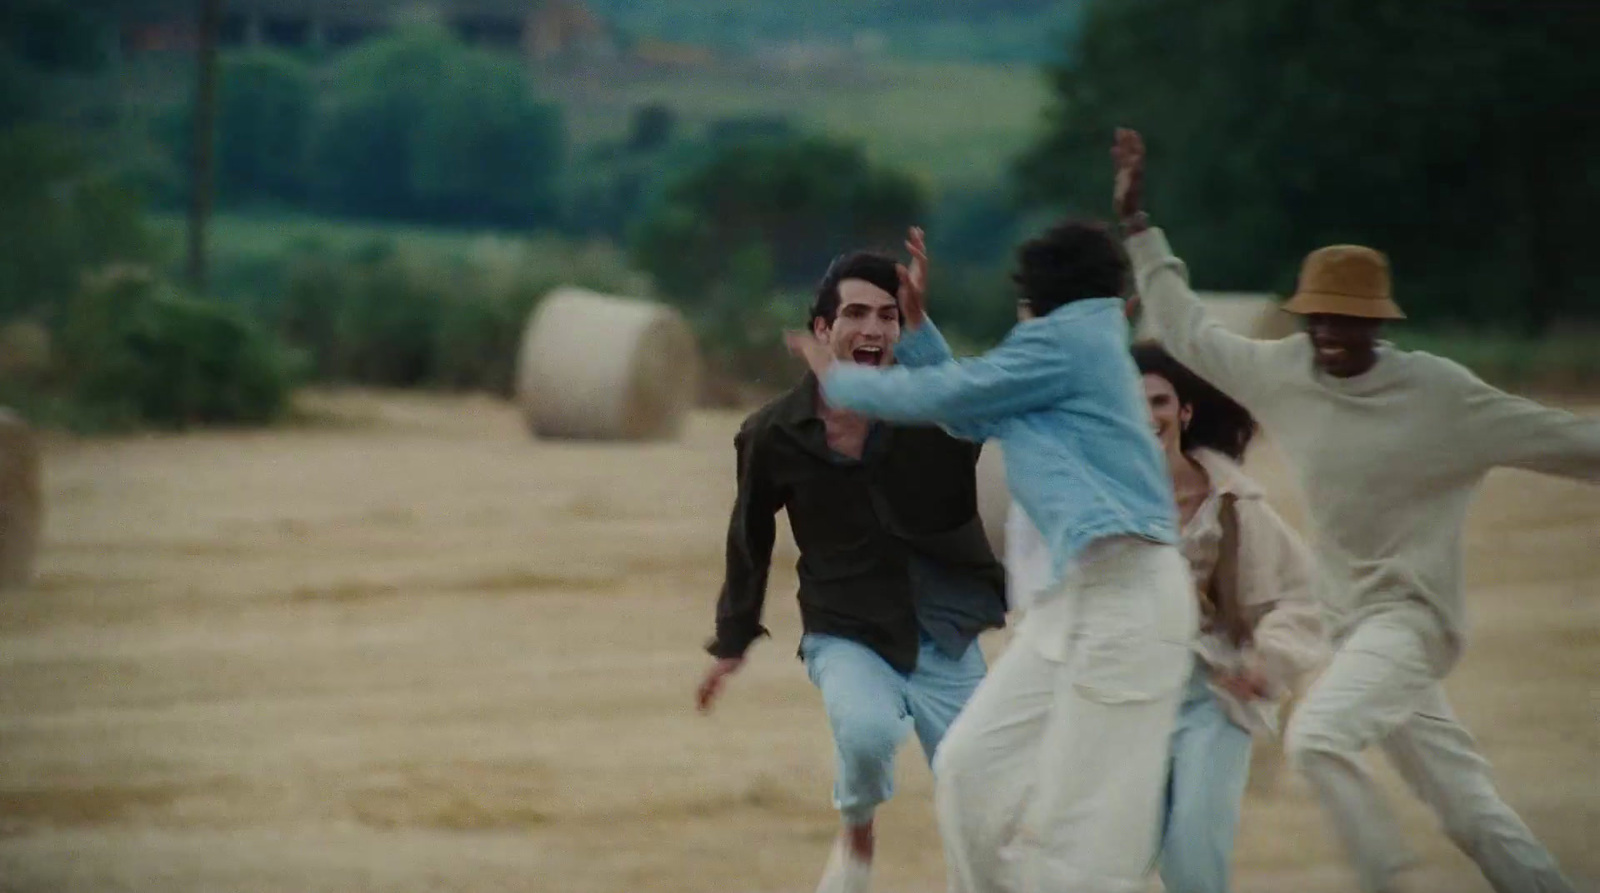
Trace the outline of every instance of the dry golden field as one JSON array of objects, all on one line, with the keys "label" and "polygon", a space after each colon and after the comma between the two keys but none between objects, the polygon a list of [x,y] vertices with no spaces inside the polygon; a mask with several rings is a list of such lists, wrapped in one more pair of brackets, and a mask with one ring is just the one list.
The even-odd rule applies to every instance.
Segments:
[{"label": "dry golden field", "polygon": [[[810,893],[832,834],[830,742],[818,700],[795,657],[794,548],[782,532],[768,611],[775,639],[760,644],[711,717],[691,709],[718,584],[737,414],[699,413],[680,443],[645,447],[535,443],[508,407],[492,400],[345,393],[307,398],[318,421],[286,430],[47,443],[45,472],[49,515],[37,586],[0,598],[0,891],[325,892],[470,890],[548,893]],[[1472,514],[1468,557],[1475,635],[1448,688],[1496,770],[1502,790],[1585,890],[1600,882],[1600,491],[1526,473],[1495,473]],[[1301,782],[1286,773],[1250,795],[1236,857],[1243,893],[1349,891],[1351,884]],[[877,888],[884,893],[943,890],[943,865],[932,817],[928,768],[908,741],[898,797],[881,813]],[[1428,863],[1417,890],[1481,893],[1488,888],[1410,798],[1397,798],[1411,841]],[[1293,497],[1268,454],[1259,469],[1294,517]]]}]

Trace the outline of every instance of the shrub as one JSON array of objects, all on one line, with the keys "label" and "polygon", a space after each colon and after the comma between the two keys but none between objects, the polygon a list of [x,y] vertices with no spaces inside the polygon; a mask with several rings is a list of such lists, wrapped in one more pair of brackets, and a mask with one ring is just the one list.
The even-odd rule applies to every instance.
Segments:
[{"label": "shrub", "polygon": [[92,166],[82,144],[61,132],[41,124],[0,131],[0,206],[6,210],[0,219],[0,322],[25,315],[51,321],[67,297],[74,292],[84,271],[110,263],[143,261],[152,257],[156,249],[137,197]]},{"label": "shrub", "polygon": [[454,250],[387,237],[339,250],[321,244],[290,247],[283,259],[287,284],[280,297],[256,303],[263,322],[307,353],[314,374],[321,380],[386,386],[479,389],[501,394],[511,394],[516,356],[523,328],[536,303],[553,288],[565,284],[636,296],[649,294],[648,282],[627,268],[615,251],[606,246],[501,237],[482,237]]},{"label": "shrub", "polygon": [[200,424],[260,424],[278,419],[286,409],[300,363],[281,344],[230,306],[189,297],[141,269],[122,267],[87,279],[69,304],[62,331],[55,391],[70,398],[88,415],[111,427],[131,427],[143,423],[176,430]]}]

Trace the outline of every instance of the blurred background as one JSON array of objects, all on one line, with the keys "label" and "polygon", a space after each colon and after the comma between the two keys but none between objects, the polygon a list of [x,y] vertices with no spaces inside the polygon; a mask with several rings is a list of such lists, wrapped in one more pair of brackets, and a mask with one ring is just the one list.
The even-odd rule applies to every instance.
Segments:
[{"label": "blurred background", "polygon": [[[1150,144],[1149,205],[1202,290],[1287,295],[1306,251],[1337,241],[1386,250],[1409,321],[1394,339],[1460,360],[1494,383],[1592,412],[1599,391],[1600,5],[1588,0],[450,0],[9,0],[0,6],[0,402],[34,433],[37,568],[0,600],[0,890],[265,889],[809,890],[833,832],[827,728],[793,651],[793,548],[783,533],[768,602],[774,633],[712,719],[689,712],[714,607],[732,478],[731,438],[743,411],[795,380],[780,330],[804,323],[811,285],[840,250],[899,247],[908,224],[926,226],[934,263],[933,313],[962,352],[992,346],[1015,318],[1007,271],[1015,246],[1062,214],[1107,214],[1112,127],[1137,126]],[[1593,491],[1526,475],[1496,476],[1473,523],[1469,567],[1484,640],[1453,682],[1513,801],[1582,878],[1600,877],[1598,509]],[[600,442],[529,436],[527,331],[546,296],[563,286],[649,301],[693,342],[552,333],[593,353],[671,354],[649,377],[682,385],[697,408],[635,444],[625,400]],[[1297,781],[1253,794],[1240,851],[1241,889],[1346,889],[1336,854]],[[936,889],[943,881],[924,768],[911,748],[882,833],[884,890]],[[1444,891],[1481,883],[1418,811],[1407,818]],[[1267,452],[1263,472],[1291,515],[1296,497]]]}]

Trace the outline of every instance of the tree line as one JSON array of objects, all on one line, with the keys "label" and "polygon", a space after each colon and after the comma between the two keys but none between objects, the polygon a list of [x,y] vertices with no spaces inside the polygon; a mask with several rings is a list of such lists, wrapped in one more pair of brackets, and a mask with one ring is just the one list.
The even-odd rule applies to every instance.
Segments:
[{"label": "tree line", "polygon": [[1567,0],[1316,0],[1096,0],[1090,3],[1071,51],[1050,72],[1054,93],[1040,138],[1017,165],[1018,194],[1027,202],[1101,213],[1110,186],[1106,150],[1113,127],[1125,123],[1146,133],[1151,153],[1151,204],[1203,286],[1288,292],[1302,254],[1322,244],[1358,241],[1390,254],[1401,302],[1419,322],[1515,327],[1535,335],[1564,323],[1600,320],[1600,277],[1585,259],[1597,230],[1590,211],[1600,196],[1600,69],[1593,52],[1600,43],[1600,4]]},{"label": "tree line", "polygon": [[[734,371],[771,368],[738,360],[778,352],[776,332],[802,315],[807,290],[833,253],[860,246],[894,249],[907,222],[926,223],[937,259],[941,322],[972,344],[996,339],[1010,324],[1006,255],[1042,218],[1064,213],[1106,215],[1109,134],[1120,123],[1140,127],[1151,144],[1150,204],[1204,289],[1290,291],[1301,256],[1323,243],[1360,241],[1390,254],[1400,299],[1415,321],[1546,333],[1600,323],[1587,210],[1600,192],[1600,117],[1590,110],[1600,76],[1588,53],[1600,40],[1600,5],[1547,0],[1410,3],[1403,0],[1089,0],[1079,30],[1049,70],[1053,91],[1035,142],[1017,159],[1011,191],[941,191],[824,134],[805,132],[780,113],[730,118],[690,132],[667,105],[641,106],[621,139],[574,152],[560,107],[541,99],[516,60],[462,45],[445,32],[411,28],[360,45],[317,67],[301,58],[251,50],[223,60],[216,174],[224,207],[288,209],[339,217],[538,231],[619,244],[660,297],[682,306]],[[104,62],[95,24],[105,4],[23,0],[0,14],[0,195],[9,212],[0,223],[0,328],[19,320],[46,330],[59,349],[38,383],[114,417],[187,421],[265,418],[283,410],[286,390],[299,375],[400,385],[506,388],[514,330],[554,275],[640,291],[615,253],[569,271],[549,259],[573,248],[545,247],[509,260],[452,257],[387,242],[337,250],[313,243],[222,271],[219,280],[250,294],[191,295],[165,276],[137,190],[172,204],[182,201],[190,135],[182,104],[155,121],[167,163],[131,177],[107,126],[64,121],[55,86]]]}]

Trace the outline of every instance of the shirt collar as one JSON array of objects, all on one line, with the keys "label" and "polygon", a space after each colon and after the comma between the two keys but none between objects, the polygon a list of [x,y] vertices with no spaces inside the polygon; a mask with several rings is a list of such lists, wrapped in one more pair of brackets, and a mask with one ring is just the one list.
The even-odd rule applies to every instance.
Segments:
[{"label": "shirt collar", "polygon": [[1260,485],[1245,473],[1239,463],[1219,452],[1208,448],[1200,447],[1189,452],[1190,457],[1205,470],[1215,492],[1224,495],[1232,495],[1238,498],[1255,498],[1265,495]]},{"label": "shirt collar", "polygon": [[[814,373],[808,371],[797,385],[781,398],[775,421],[801,446],[818,457],[834,463],[842,458],[828,446],[825,424],[818,411],[820,384]],[[892,426],[877,420],[871,420],[866,448],[860,461],[870,463],[884,454],[892,437]]]}]

